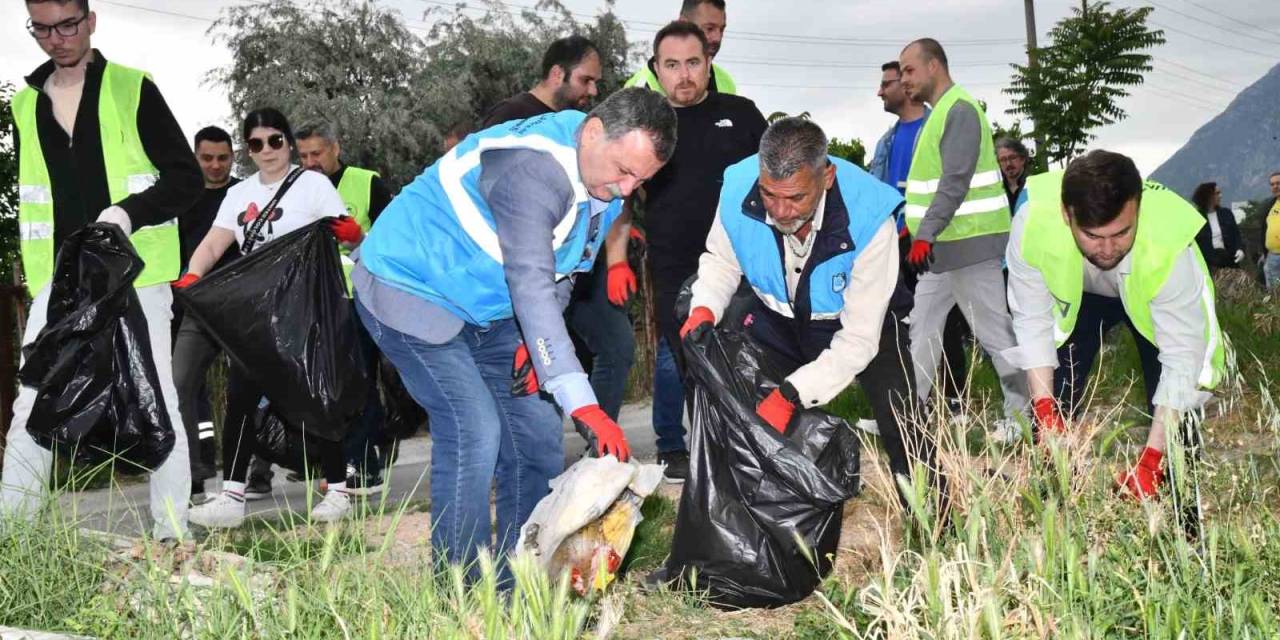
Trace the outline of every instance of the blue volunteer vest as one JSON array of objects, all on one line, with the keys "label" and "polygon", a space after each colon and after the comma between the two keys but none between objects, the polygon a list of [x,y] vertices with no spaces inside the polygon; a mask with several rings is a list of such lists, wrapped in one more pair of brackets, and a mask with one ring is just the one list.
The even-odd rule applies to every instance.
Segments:
[{"label": "blue volunteer vest", "polygon": [[759,156],[752,156],[726,169],[721,195],[720,217],[745,277],[757,296],[764,317],[757,316],[753,333],[787,335],[805,358],[812,358],[829,344],[831,335],[840,328],[839,317],[843,309],[850,276],[857,258],[885,221],[891,218],[902,206],[903,196],[896,190],[843,159],[830,156],[829,161],[836,166],[836,179],[826,198],[823,221],[800,279],[794,300],[789,296],[784,271],[783,236],[766,222],[765,211],[758,189]]},{"label": "blue volunteer vest", "polygon": [[510,121],[470,135],[423,172],[387,206],[360,247],[359,260],[369,272],[386,283],[433,302],[471,324],[482,325],[514,316],[493,215],[479,191],[482,152],[500,149],[528,149],[549,153],[565,172],[574,191],[574,200],[561,223],[552,231],[557,281],[590,270],[609,227],[621,212],[621,199],[610,203],[602,214],[593,219],[590,200],[578,174],[576,132],[587,115],[576,111],[566,111]]}]

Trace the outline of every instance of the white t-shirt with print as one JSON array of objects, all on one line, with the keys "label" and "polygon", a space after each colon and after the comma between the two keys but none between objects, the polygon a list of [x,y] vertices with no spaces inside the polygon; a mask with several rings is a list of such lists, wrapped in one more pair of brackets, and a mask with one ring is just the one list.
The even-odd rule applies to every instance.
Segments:
[{"label": "white t-shirt with print", "polygon": [[[281,199],[268,222],[261,227],[254,250],[270,241],[322,218],[346,215],[346,207],[336,189],[327,177],[318,172],[308,170],[303,172]],[[243,248],[247,228],[274,196],[284,179],[265,185],[260,181],[260,173],[255,173],[229,189],[220,207],[213,225],[234,232],[237,244]]]}]

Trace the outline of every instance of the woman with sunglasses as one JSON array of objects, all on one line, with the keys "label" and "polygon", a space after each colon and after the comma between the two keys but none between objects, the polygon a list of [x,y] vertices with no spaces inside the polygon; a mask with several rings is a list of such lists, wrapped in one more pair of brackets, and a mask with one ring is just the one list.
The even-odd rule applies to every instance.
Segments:
[{"label": "woman with sunglasses", "polygon": [[[210,230],[191,256],[188,272],[174,286],[179,289],[191,285],[215,265],[232,243],[238,243],[245,253],[255,250],[274,239],[323,218],[333,218],[332,227],[340,243],[357,244],[363,236],[359,225],[350,217],[336,189],[323,174],[303,170],[269,211],[264,210],[297,167],[290,159],[295,146],[292,131],[284,115],[270,107],[249,112],[243,123],[243,137],[257,172],[229,189]],[[254,448],[253,421],[263,395],[245,372],[233,366],[228,374],[227,411],[223,432],[223,492],[191,510],[190,522],[207,527],[235,528],[243,522],[246,481]],[[342,518],[350,509],[350,497],[346,489],[346,466],[341,443],[309,438],[319,453],[321,470],[329,486],[324,497],[311,512],[312,521],[330,522]],[[246,245],[246,235],[257,229],[256,239]],[[265,222],[256,222],[260,216],[266,216]]]}]

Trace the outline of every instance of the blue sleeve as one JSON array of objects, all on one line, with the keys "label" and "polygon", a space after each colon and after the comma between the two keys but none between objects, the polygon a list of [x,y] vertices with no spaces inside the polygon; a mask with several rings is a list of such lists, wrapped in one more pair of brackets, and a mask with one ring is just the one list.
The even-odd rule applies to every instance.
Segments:
[{"label": "blue sleeve", "polygon": [[504,271],[516,319],[531,355],[536,373],[546,389],[552,393],[563,410],[571,412],[584,405],[597,402],[578,360],[563,319],[562,295],[566,284],[557,282],[553,246],[553,230],[571,209],[574,200],[573,189],[565,172],[553,158],[544,152],[519,149],[487,151],[481,157],[480,193],[491,209],[502,254]]}]

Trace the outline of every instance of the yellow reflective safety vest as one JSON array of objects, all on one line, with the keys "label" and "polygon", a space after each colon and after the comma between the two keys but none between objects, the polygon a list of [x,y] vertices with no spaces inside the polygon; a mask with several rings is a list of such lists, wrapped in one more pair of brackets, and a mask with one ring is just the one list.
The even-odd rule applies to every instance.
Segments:
[{"label": "yellow reflective safety vest", "polygon": [[347,165],[337,186],[337,190],[347,209],[347,214],[356,220],[360,225],[363,231],[367,233],[372,223],[370,218],[371,198],[371,186],[373,178],[379,175],[373,171]]},{"label": "yellow reflective safety vest", "polygon": [[[1216,315],[1213,281],[1194,241],[1205,220],[1188,202],[1161,185],[1149,181],[1144,183],[1135,241],[1131,251],[1131,274],[1122,280],[1121,299],[1126,314],[1143,337],[1155,345],[1157,336],[1149,306],[1165,283],[1178,256],[1189,247],[1195,250],[1206,285],[1201,310],[1205,315],[1207,353],[1197,384],[1206,389],[1215,388],[1225,372],[1225,345]],[[1055,342],[1059,347],[1069,338],[1076,324],[1083,292],[1084,258],[1062,213],[1061,196],[1062,170],[1030,177],[1027,181],[1028,200],[1022,252],[1025,261],[1040,272],[1055,300],[1053,311]]]},{"label": "yellow reflective safety vest", "polygon": [[908,228],[913,236],[917,234],[920,224],[933,201],[943,174],[942,160],[940,147],[949,110],[958,102],[969,103],[977,113],[982,133],[975,171],[964,199],[948,225],[936,238],[939,243],[1010,232],[1011,217],[1000,171],[996,159],[990,126],[983,109],[970,94],[958,85],[953,85],[939,100],[928,117],[918,137],[913,155],[905,192],[906,204],[904,211]]},{"label": "yellow reflective safety vest", "polygon": [[[19,164],[19,211],[20,247],[28,290],[33,296],[45,287],[52,277],[56,248],[54,244],[54,207],[51,181],[41,145],[37,122],[37,90],[27,86],[13,97],[11,106],[21,142]],[[110,200],[115,204],[150,187],[157,179],[158,171],[151,163],[142,144],[137,127],[138,111],[143,80],[149,76],[144,72],[107,61],[98,98],[99,124]],[[134,283],[136,288],[172,281],[178,277],[181,262],[178,225],[170,220],[164,224],[138,228],[129,239],[146,265]]]}]

